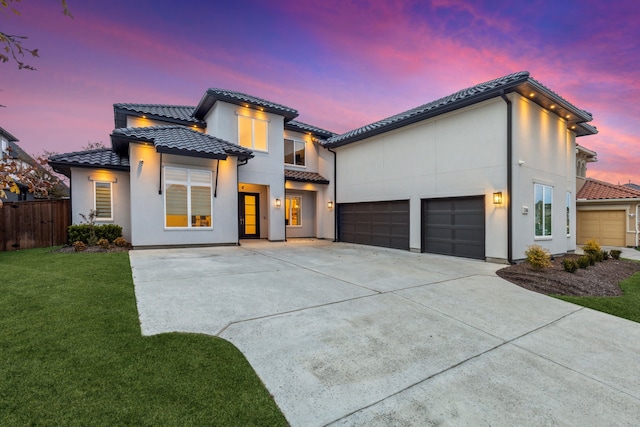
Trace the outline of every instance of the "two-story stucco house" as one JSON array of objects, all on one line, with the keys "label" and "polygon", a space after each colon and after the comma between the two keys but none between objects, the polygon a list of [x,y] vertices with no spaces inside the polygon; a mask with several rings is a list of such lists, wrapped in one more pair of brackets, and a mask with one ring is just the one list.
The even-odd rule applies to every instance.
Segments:
[{"label": "two-story stucco house", "polygon": [[242,93],[209,88],[196,107],[115,103],[115,129],[111,134],[112,149],[56,155],[50,159],[53,167],[71,177],[74,222],[80,220],[79,214],[97,208],[101,221],[119,223],[134,247],[177,245],[235,244],[244,238],[264,238],[275,241],[293,237],[312,237],[505,262],[522,259],[528,245],[539,244],[555,254],[574,251],[576,223],[576,138],[598,132],[589,123],[593,117],[530,77],[529,72],[520,72],[487,82],[340,135],[296,121],[297,110]]}]

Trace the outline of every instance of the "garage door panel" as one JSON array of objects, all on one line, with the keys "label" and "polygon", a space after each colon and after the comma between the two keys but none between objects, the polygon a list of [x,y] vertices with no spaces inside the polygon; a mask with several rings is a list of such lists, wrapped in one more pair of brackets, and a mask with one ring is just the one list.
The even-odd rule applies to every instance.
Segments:
[{"label": "garage door panel", "polygon": [[402,249],[409,249],[409,200],[404,201],[374,202],[340,204],[338,208],[339,216],[339,241]]},{"label": "garage door panel", "polygon": [[422,250],[426,252],[481,259],[485,258],[485,210],[484,196],[438,199],[427,199],[422,202]]},{"label": "garage door panel", "polygon": [[614,210],[612,211],[578,211],[577,232],[577,244],[584,244],[591,239],[595,239],[599,244],[607,246],[626,246],[626,211],[622,210]]}]

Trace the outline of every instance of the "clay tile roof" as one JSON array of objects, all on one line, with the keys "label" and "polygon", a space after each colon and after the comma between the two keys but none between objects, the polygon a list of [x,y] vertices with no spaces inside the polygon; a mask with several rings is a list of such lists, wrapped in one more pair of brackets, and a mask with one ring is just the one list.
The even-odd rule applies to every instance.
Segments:
[{"label": "clay tile roof", "polygon": [[329,184],[329,181],[318,173],[301,171],[291,170],[285,170],[285,180],[289,181],[308,182],[322,184]]},{"label": "clay tile roof", "polygon": [[596,180],[589,178],[578,192],[576,196],[578,200],[593,200],[616,199],[640,199],[640,191],[623,185],[616,185]]},{"label": "clay tile roof", "polygon": [[181,126],[154,126],[156,127],[133,128],[127,128],[115,129],[112,133],[112,138],[118,141],[127,140],[152,142],[158,152],[163,153],[215,159],[226,159],[227,154],[245,158],[253,157],[252,151],[213,136],[206,134]]}]

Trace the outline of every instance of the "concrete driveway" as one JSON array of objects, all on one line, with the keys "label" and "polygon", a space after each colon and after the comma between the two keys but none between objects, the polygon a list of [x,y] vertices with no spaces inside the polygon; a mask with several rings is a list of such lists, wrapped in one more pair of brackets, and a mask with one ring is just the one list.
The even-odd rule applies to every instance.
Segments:
[{"label": "concrete driveway", "polygon": [[225,247],[130,251],[130,255],[142,332],[146,335],[175,331],[202,333],[219,336],[235,344],[245,354],[292,426],[483,425],[622,425],[637,426],[640,414],[640,324],[593,311],[532,292],[506,282],[494,274],[499,265],[465,259],[314,240],[295,240],[284,243],[245,242],[239,247]]}]

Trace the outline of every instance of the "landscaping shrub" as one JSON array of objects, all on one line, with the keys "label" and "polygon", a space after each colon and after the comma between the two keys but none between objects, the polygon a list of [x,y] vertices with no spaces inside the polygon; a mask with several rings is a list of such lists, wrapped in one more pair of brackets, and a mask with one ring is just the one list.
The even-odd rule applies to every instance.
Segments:
[{"label": "landscaping shrub", "polygon": [[593,266],[597,262],[596,255],[592,253],[589,253],[585,255],[587,256],[589,260],[589,264]]},{"label": "landscaping shrub", "polygon": [[86,244],[81,241],[76,241],[73,243],[73,247],[76,252],[81,252],[85,250],[86,248]]},{"label": "landscaping shrub", "polygon": [[578,256],[577,262],[578,266],[583,269],[586,269],[590,264],[590,260],[588,255],[583,255],[579,257]]},{"label": "landscaping shrub", "polygon": [[123,237],[117,237],[117,238],[113,240],[113,242],[116,246],[121,247],[125,247],[129,244],[128,243]]},{"label": "landscaping shrub", "polygon": [[538,245],[530,245],[525,253],[526,260],[532,267],[536,269],[540,269],[547,268],[552,266],[551,259],[551,255],[543,248]]},{"label": "landscaping shrub", "polygon": [[[122,227],[118,225],[114,224],[91,225],[91,224],[86,223],[84,224],[76,224],[68,227],[68,240],[71,242],[79,241],[91,245],[93,239],[95,239],[94,244],[101,239],[105,239],[110,242],[122,236]],[[92,237],[92,229],[94,235]]]},{"label": "landscaping shrub", "polygon": [[620,259],[621,251],[619,250],[614,250],[616,249],[610,251],[610,253],[611,257],[616,260]]},{"label": "landscaping shrub", "polygon": [[608,251],[604,250],[601,252],[602,256],[602,260],[605,261],[609,259],[610,255]]},{"label": "landscaping shrub", "polygon": [[110,244],[108,240],[104,238],[102,238],[97,241],[97,245],[104,249],[108,249]]},{"label": "landscaping shrub", "polygon": [[586,254],[592,253],[601,252],[602,250],[601,246],[599,245],[595,239],[590,239],[582,248]]},{"label": "landscaping shrub", "polygon": [[117,238],[122,236],[122,227],[118,225],[114,224],[104,224],[95,226],[96,230],[96,237],[101,238],[107,239],[109,242],[113,242]]},{"label": "landscaping shrub", "polygon": [[570,273],[575,273],[579,267],[579,266],[576,260],[571,258],[563,259],[562,263],[564,271],[566,271]]},{"label": "landscaping shrub", "polygon": [[603,255],[603,251],[598,251],[596,252],[591,252],[590,255],[592,255],[595,257],[595,261],[598,262],[602,262],[604,258]]}]

